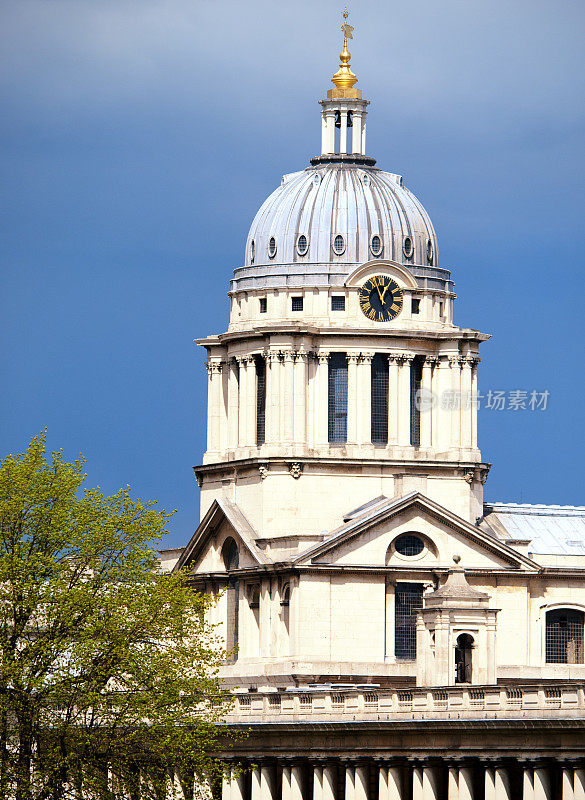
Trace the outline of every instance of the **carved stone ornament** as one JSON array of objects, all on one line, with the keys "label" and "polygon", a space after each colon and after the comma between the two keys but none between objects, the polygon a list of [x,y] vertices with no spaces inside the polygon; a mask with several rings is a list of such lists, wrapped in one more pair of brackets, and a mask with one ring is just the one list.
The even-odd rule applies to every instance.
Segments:
[{"label": "carved stone ornament", "polygon": [[491,466],[492,465],[490,465],[480,470],[480,481],[482,485],[486,484]]},{"label": "carved stone ornament", "polygon": [[260,463],[258,467],[259,473],[261,480],[264,480],[267,476],[268,475],[269,467],[268,463]]},{"label": "carved stone ornament", "polygon": [[303,471],[303,465],[299,462],[293,462],[289,464],[289,472],[294,479],[299,479]]},{"label": "carved stone ornament", "polygon": [[475,474],[473,470],[469,470],[465,472],[464,477],[466,481],[468,484],[472,484],[474,480],[475,476]]}]

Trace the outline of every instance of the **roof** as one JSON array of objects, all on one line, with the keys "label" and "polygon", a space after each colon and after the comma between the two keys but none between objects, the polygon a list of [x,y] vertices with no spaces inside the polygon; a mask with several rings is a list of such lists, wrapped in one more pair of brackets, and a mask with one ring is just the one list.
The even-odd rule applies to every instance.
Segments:
[{"label": "roof", "polygon": [[536,554],[585,555],[585,506],[536,505],[509,503],[484,503],[484,518],[500,539],[530,541],[529,551]]}]

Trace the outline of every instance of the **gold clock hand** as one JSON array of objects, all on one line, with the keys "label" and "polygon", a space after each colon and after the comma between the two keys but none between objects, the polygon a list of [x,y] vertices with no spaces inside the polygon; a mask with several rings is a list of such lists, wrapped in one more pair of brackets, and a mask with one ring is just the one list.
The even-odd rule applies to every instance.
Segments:
[{"label": "gold clock hand", "polygon": [[381,296],[380,297],[382,304],[384,304],[384,298],[387,291],[389,287],[389,284],[386,284],[384,288],[384,290]]},{"label": "gold clock hand", "polygon": [[383,305],[383,296],[380,291],[380,287],[379,287],[378,283],[375,283],[376,288],[381,302]]}]

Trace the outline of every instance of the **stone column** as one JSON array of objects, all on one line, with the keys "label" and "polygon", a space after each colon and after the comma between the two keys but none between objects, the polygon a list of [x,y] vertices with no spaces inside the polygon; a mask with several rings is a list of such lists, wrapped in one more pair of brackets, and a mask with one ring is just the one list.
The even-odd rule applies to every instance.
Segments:
[{"label": "stone column", "polygon": [[402,446],[406,446],[410,445],[410,417],[411,413],[410,402],[410,371],[414,356],[408,355],[403,355],[399,361],[398,390],[398,444]]},{"label": "stone column", "polygon": [[207,452],[215,452],[219,450],[220,442],[220,412],[221,390],[221,374],[222,366],[221,362],[215,361],[208,361],[206,365],[208,373],[208,403],[207,426]]},{"label": "stone column", "polygon": [[280,353],[273,351],[269,351],[266,355],[266,374],[267,378],[266,397],[266,443],[274,444],[280,442]]},{"label": "stone column", "polygon": [[512,800],[511,794],[510,783],[508,772],[504,767],[498,766],[494,769],[495,787],[495,800]]},{"label": "stone column", "polygon": [[348,369],[347,404],[347,439],[348,443],[357,443],[357,438],[358,402],[357,383],[357,366],[359,355],[358,353],[347,353]]},{"label": "stone column", "polygon": [[371,443],[371,365],[373,357],[373,353],[362,353],[357,368],[357,441],[361,444]]},{"label": "stone column", "polygon": [[262,768],[259,766],[252,770],[251,777],[251,800],[262,800],[262,795],[261,776]]},{"label": "stone column", "polygon": [[362,115],[361,143],[361,153],[364,154],[366,153],[366,116],[367,112],[364,111]]},{"label": "stone column", "polygon": [[323,768],[322,787],[322,800],[335,800],[336,795],[337,773],[337,767],[333,764],[328,764]]},{"label": "stone column", "polygon": [[239,356],[237,359],[239,370],[239,392],[238,405],[239,413],[238,436],[238,445],[241,447],[247,445],[248,425],[248,418],[250,414],[250,410],[248,407],[248,382],[249,378],[248,361],[248,357]]},{"label": "stone column", "polygon": [[356,800],[355,793],[355,776],[354,769],[353,765],[347,763],[345,769],[345,800]]},{"label": "stone column", "polygon": [[354,110],[352,120],[353,125],[352,134],[352,153],[357,154],[361,153],[362,135],[362,112]]},{"label": "stone column", "polygon": [[239,412],[238,362],[235,358],[231,358],[228,363],[228,449],[234,449],[238,446]]},{"label": "stone column", "polygon": [[296,354],[294,366],[294,442],[303,445],[307,442],[307,393],[308,385],[307,372],[308,356],[307,352],[303,350],[298,350]]},{"label": "stone column", "polygon": [[290,445],[293,441],[294,398],[293,393],[294,367],[294,355],[292,350],[287,350],[283,352],[284,362],[284,397],[281,398],[281,411],[284,417],[283,442]]},{"label": "stone column", "polygon": [[534,770],[534,800],[552,800],[549,769],[546,767],[536,767]]},{"label": "stone column", "polygon": [[290,800],[303,800],[302,789],[302,766],[298,764],[294,764],[291,769],[291,793]]},{"label": "stone column", "polygon": [[459,800],[459,780],[458,767],[455,765],[449,765],[448,770],[447,800]]},{"label": "stone column", "polygon": [[269,578],[261,580],[260,589],[259,626],[259,652],[262,657],[269,657],[273,654],[270,651],[270,637],[271,607],[272,602],[271,591],[271,580]]},{"label": "stone column", "polygon": [[472,377],[471,428],[471,447],[475,449],[477,448],[477,426],[478,404],[478,392],[477,371],[480,360],[479,358],[473,358],[471,371]]},{"label": "stone column", "polygon": [[379,800],[388,800],[389,795],[388,778],[388,767],[381,763],[378,768],[378,796]]},{"label": "stone column", "polygon": [[448,450],[451,445],[451,381],[450,360],[446,357],[440,357],[438,367],[438,402],[439,406],[438,417],[438,426],[436,447],[441,451]]},{"label": "stone column", "polygon": [[575,795],[574,793],[573,774],[573,770],[572,766],[562,766],[562,780],[561,778],[562,787],[561,796],[562,800],[574,800]]},{"label": "stone column", "polygon": [[244,776],[232,766],[229,770],[228,774],[224,775],[222,787],[222,800],[244,800]]},{"label": "stone column", "polygon": [[355,767],[355,800],[368,800],[369,774],[368,766],[365,764],[361,764]]},{"label": "stone column", "polygon": [[472,419],[473,415],[472,392],[472,372],[473,360],[469,358],[460,359],[461,371],[461,447],[468,449],[472,447]]},{"label": "stone column", "polygon": [[316,389],[314,398],[315,416],[315,444],[320,445],[324,445],[328,443],[328,369],[329,353],[324,351],[318,351],[317,356]]},{"label": "stone column", "polygon": [[290,765],[284,764],[282,768],[282,779],[281,790],[282,800],[292,800],[291,783],[291,769]]},{"label": "stone column", "polygon": [[581,768],[574,768],[574,796],[575,800],[585,800],[585,769]]},{"label": "stone column", "polygon": [[334,110],[327,110],[325,113],[326,118],[327,140],[327,148],[325,153],[330,154],[335,153],[335,114]]},{"label": "stone column", "polygon": [[342,109],[340,112],[341,119],[340,136],[340,143],[339,152],[343,154],[347,153],[347,109]]},{"label": "stone column", "polygon": [[423,794],[424,800],[439,800],[439,785],[436,768],[429,765],[423,767]]},{"label": "stone column", "polygon": [[325,154],[329,153],[328,146],[328,141],[327,120],[325,110],[322,113],[322,134],[321,153]]},{"label": "stone column", "polygon": [[459,800],[473,800],[473,769],[469,766],[460,766],[459,770],[458,781]]},{"label": "stone column", "polygon": [[420,410],[420,446],[427,448],[431,446],[431,441],[432,427],[431,423],[432,419],[432,372],[434,364],[436,360],[432,357],[426,357],[423,364],[420,394],[418,401]]},{"label": "stone column", "polygon": [[389,444],[398,444],[398,422],[399,388],[398,375],[399,369],[398,356],[391,353],[388,357],[389,367],[389,390],[388,394],[389,402],[388,416],[389,434]]},{"label": "stone column", "polygon": [[261,786],[261,800],[271,800],[275,797],[274,774],[274,766],[267,764],[262,764],[261,769],[261,778],[260,782]]},{"label": "stone column", "polygon": [[313,800],[323,800],[323,767],[317,764],[313,766]]},{"label": "stone column", "polygon": [[388,767],[387,778],[388,792],[387,796],[388,800],[402,800],[403,796],[402,789],[402,772],[400,766],[396,765],[392,765]]},{"label": "stone column", "polygon": [[422,767],[414,766],[412,774],[412,800],[425,800],[424,794],[423,783],[423,771]]},{"label": "stone column", "polygon": [[451,377],[452,406],[451,413],[451,446],[457,448],[461,447],[461,374],[462,364],[458,357],[450,357]]},{"label": "stone column", "polygon": [[523,764],[523,800],[534,800],[534,781],[533,770],[531,766],[527,764]]}]

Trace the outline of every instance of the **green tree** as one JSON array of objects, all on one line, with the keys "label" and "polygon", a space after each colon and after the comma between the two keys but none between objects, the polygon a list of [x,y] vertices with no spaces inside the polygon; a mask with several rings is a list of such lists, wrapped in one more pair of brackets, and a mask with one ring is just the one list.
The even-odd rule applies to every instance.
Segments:
[{"label": "green tree", "polygon": [[68,798],[163,796],[169,772],[179,775],[186,798],[204,778],[216,781],[222,766],[213,756],[229,701],[218,682],[218,667],[224,657],[213,630],[203,621],[207,598],[192,591],[180,575],[163,573],[151,542],[163,536],[168,515],[147,503],[131,499],[128,487],[107,498],[98,490],[84,488],[83,459],[67,464],[60,452],[46,455],[46,436],[35,436],[24,454],[7,456],[0,466],[0,797],[18,800],[58,800]]}]

